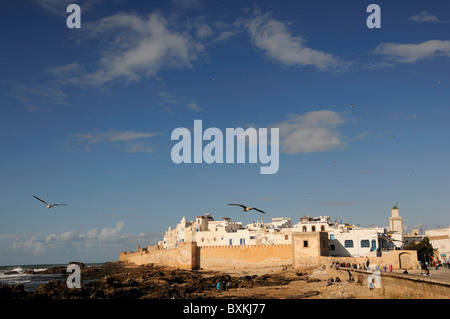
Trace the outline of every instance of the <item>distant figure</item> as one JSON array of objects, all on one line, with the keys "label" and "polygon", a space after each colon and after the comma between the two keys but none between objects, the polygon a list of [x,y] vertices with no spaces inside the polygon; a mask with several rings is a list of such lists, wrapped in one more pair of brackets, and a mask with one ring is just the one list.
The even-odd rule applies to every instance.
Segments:
[{"label": "distant figure", "polygon": [[218,282],[216,286],[217,287],[217,291],[220,291],[220,282]]},{"label": "distant figure", "polygon": [[391,271],[392,273],[393,268],[391,263],[389,266],[390,273]]}]

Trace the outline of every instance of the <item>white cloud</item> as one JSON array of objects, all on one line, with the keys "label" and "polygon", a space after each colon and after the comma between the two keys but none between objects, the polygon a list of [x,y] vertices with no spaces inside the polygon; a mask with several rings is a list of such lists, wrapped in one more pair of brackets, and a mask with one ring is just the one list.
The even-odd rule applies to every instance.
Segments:
[{"label": "white cloud", "polygon": [[271,127],[278,127],[280,134],[280,142],[281,152],[288,154],[309,153],[327,151],[338,148],[343,148],[345,145],[340,134],[336,130],[337,126],[345,122],[337,112],[326,110],[308,112],[302,115],[290,115],[289,120],[271,125]]},{"label": "white cloud", "polygon": [[257,13],[255,17],[245,23],[247,29],[250,34],[252,43],[257,49],[263,51],[268,58],[286,65],[295,66],[300,66],[311,65],[321,69],[325,69],[338,66],[341,62],[333,55],[325,52],[312,49],[305,46],[305,40],[300,36],[293,35],[288,29],[288,25],[272,18],[267,14]]},{"label": "white cloud", "polygon": [[223,42],[232,37],[236,36],[236,33],[235,33],[231,31],[222,31],[213,41],[213,43],[216,43]]},{"label": "white cloud", "polygon": [[420,23],[425,22],[441,23],[445,23],[449,21],[443,21],[438,18],[434,15],[426,11],[423,11],[418,14],[410,17],[406,20],[408,20]]},{"label": "white cloud", "polygon": [[199,107],[196,102],[192,100],[187,106],[187,108],[195,112],[198,112],[203,110],[203,108]]},{"label": "white cloud", "polygon": [[413,63],[421,59],[430,58],[438,56],[443,56],[450,57],[450,40],[430,40],[421,43],[415,44],[404,44],[394,43],[390,42],[382,43],[376,47],[373,53],[386,56],[392,59],[402,63]]},{"label": "white cloud", "polygon": [[149,139],[161,134],[158,132],[137,132],[133,130],[124,131],[114,130],[92,133],[78,133],[70,136],[70,145],[73,150],[79,150],[90,151],[93,144],[101,144],[105,145],[109,144],[113,144],[123,151],[130,153],[142,152],[149,153],[153,151],[153,147],[143,142],[142,139]]},{"label": "white cloud", "polygon": [[[103,40],[105,45],[97,64],[97,69],[79,78],[79,84],[86,83],[92,85],[101,85],[112,81],[121,80],[127,83],[139,81],[144,78],[156,77],[160,70],[174,68],[191,68],[193,62],[199,58],[199,54],[203,51],[203,45],[185,32],[180,32],[171,29],[171,25],[159,12],[151,14],[144,18],[134,14],[122,13],[107,17],[88,25],[89,35],[96,40]],[[201,33],[205,35],[205,26]]]}]

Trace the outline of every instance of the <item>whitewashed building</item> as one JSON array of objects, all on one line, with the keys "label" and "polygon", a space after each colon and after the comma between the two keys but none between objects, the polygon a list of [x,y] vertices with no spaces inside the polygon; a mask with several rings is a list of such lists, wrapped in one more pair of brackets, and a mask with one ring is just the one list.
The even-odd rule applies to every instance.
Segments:
[{"label": "whitewashed building", "polygon": [[[328,232],[330,246],[329,250],[331,256],[375,256],[381,254],[381,250],[398,249],[398,244],[397,240],[401,240],[401,234],[396,233],[380,227],[364,228],[348,224],[341,224],[331,221],[329,216],[309,217],[301,217],[299,223],[292,225],[291,218],[283,217],[272,218],[271,223],[265,223],[261,220],[252,222],[244,227],[241,222],[235,222],[226,217],[217,222],[209,213],[202,216],[197,216],[195,220],[188,222],[184,216],[178,225],[173,229],[169,227],[159,245],[163,248],[175,248],[178,242],[193,241],[199,246],[255,245],[290,244],[292,240],[292,234],[302,232]],[[393,236],[399,236],[400,239],[394,239]],[[397,212],[396,217],[399,217]]]},{"label": "whitewashed building", "polygon": [[437,250],[435,256],[439,260],[446,262],[450,262],[450,227],[446,228],[429,230],[425,231],[425,235],[429,238],[431,244],[432,244],[433,248]]}]

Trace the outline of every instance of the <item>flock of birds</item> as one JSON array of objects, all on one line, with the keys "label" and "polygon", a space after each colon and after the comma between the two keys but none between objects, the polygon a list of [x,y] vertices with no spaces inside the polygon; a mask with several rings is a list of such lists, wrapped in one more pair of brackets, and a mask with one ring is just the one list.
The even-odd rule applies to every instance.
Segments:
[{"label": "flock of birds", "polygon": [[[266,214],[265,212],[257,208],[253,207],[246,206],[241,204],[227,204],[230,205],[239,206],[243,208],[242,211],[243,212],[247,212],[251,210],[254,210],[264,214]],[[41,199],[34,195],[33,196],[34,198],[42,202],[46,205],[47,209],[49,209],[56,206],[63,206],[68,204],[49,204],[45,201]]]}]

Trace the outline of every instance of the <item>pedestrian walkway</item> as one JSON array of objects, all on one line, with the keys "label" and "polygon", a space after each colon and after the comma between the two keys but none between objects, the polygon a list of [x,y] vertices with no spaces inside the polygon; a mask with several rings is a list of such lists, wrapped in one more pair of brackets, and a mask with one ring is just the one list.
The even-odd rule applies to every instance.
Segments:
[{"label": "pedestrian walkway", "polygon": [[[431,267],[429,269],[431,276],[431,278],[433,278],[437,280],[446,282],[450,283],[450,269],[442,267],[439,267],[438,271],[435,268]],[[415,276],[421,276],[426,277],[420,273],[422,273],[422,269],[415,269],[413,270],[406,270],[408,271],[408,275]],[[403,274],[403,270],[393,270],[392,273],[397,274]]]}]

